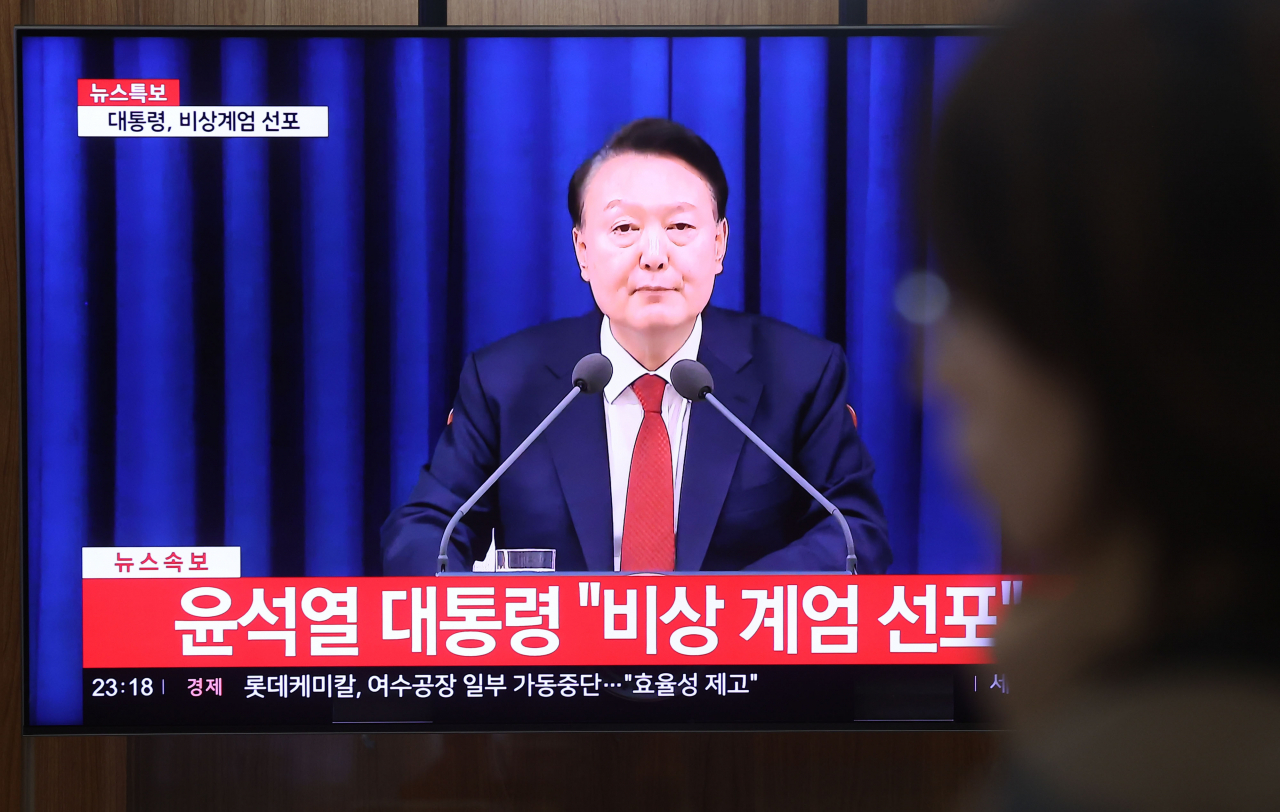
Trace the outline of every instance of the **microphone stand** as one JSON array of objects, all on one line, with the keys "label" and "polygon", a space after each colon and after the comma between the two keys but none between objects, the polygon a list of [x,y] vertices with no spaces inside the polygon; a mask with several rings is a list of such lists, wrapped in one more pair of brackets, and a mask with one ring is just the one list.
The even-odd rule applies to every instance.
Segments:
[{"label": "microphone stand", "polygon": [[446,572],[448,564],[448,546],[452,533],[465,514],[476,504],[503,474],[584,389],[576,383],[574,387],[528,436],[486,480],[480,487],[453,515],[446,526],[442,537],[438,559],[438,567],[437,574]]},{"label": "microphone stand", "polygon": [[814,499],[836,519],[845,537],[847,554],[846,561],[847,571],[851,574],[857,574],[857,559],[854,549],[854,542],[847,521],[838,508],[824,496],[741,421],[710,392],[703,393],[703,399],[711,404],[727,419],[734,425],[763,452],[778,465]]}]

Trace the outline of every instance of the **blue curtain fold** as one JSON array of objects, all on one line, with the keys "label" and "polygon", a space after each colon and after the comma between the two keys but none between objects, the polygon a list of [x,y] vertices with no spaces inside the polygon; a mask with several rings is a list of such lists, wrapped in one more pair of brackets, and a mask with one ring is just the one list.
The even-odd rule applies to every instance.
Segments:
[{"label": "blue curtain fold", "polygon": [[550,215],[550,250],[544,272],[551,295],[550,319],[579,315],[594,307],[589,287],[579,276],[571,245],[572,219],[566,205],[567,179],[613,132],[627,122],[642,117],[668,117],[668,40],[664,37],[624,39],[602,38],[560,38],[549,41],[549,84],[544,92],[551,131],[545,204]]},{"label": "blue curtain fold", "polygon": [[473,350],[513,331],[554,318],[579,315],[594,306],[589,288],[578,274],[571,243],[572,220],[566,206],[567,178],[616,128],[637,117],[668,115],[668,40],[664,38],[473,39],[465,43],[465,165],[463,227],[465,232],[466,350]]},{"label": "blue curtain fold", "polygon": [[390,370],[389,499],[393,505],[407,498],[439,432],[435,418],[447,409],[453,386],[446,381],[446,302],[449,265],[449,91],[450,61],[448,44],[441,41],[407,39],[394,42],[394,133],[390,158],[391,222],[390,278],[388,294],[390,305]]},{"label": "blue curtain fold", "polygon": [[[856,93],[860,104],[849,108],[848,132],[866,132],[865,141],[849,141],[848,167],[857,167],[860,183],[848,188],[849,199],[859,198],[859,222],[847,226],[847,277],[854,305],[849,311],[850,369],[859,379],[855,404],[865,441],[877,465],[876,484],[884,504],[891,538],[916,539],[918,527],[921,409],[910,378],[914,368],[908,327],[897,315],[892,305],[894,288],[899,278],[924,266],[924,241],[918,227],[910,180],[922,119],[922,99],[927,99],[931,87],[933,42],[924,38],[871,37],[864,42],[850,42],[850,50],[868,51],[849,61],[851,97]],[[894,544],[893,572],[917,572],[919,562],[916,544]],[[856,76],[852,69],[865,63],[865,70]],[[851,153],[856,143],[862,152]]]},{"label": "blue curtain fold", "polygon": [[[903,274],[929,265],[911,194],[914,151],[978,41],[962,37],[605,37],[449,39],[405,37],[67,37],[23,37],[21,55],[26,343],[28,558],[32,718],[38,724],[74,724],[80,720],[80,553],[85,544],[236,544],[245,576],[379,574],[378,524],[410,491],[445,421],[465,353],[533,324],[588,311],[593,303],[574,261],[566,199],[568,175],[621,125],[640,116],[672,117],[703,135],[718,152],[729,178],[730,248],[712,302],[764,313],[844,344],[850,366],[849,399],[878,466],[876,482],[888,511],[895,572],[978,572],[999,568],[999,523],[945,460],[945,405],[919,381],[919,356],[933,350],[892,312],[892,290]],[[314,104],[328,106],[330,135],[324,140],[79,139],[76,134],[76,78],[180,78],[184,104]]]},{"label": "blue curtain fold", "polygon": [[672,38],[670,77],[671,88],[669,117],[689,127],[702,136],[717,153],[725,171],[730,191],[726,214],[730,223],[728,245],[723,271],[717,279],[712,297],[713,305],[742,310],[746,303],[746,243],[744,230],[734,224],[745,224],[747,177],[746,137],[748,128],[759,125],[748,120],[748,39],[734,37]]},{"label": "blue curtain fold", "polygon": [[545,279],[554,254],[550,241],[534,236],[551,232],[556,216],[546,157],[550,149],[550,116],[544,95],[548,85],[549,40],[532,38],[480,39],[465,42],[464,145],[462,228],[464,232],[465,348],[469,352],[510,333],[545,320],[550,314],[550,291]]},{"label": "blue curtain fold", "polygon": [[329,138],[301,141],[301,244],[304,375],[303,401],[305,508],[305,575],[312,576],[345,575],[362,569],[362,515],[364,444],[363,384],[364,162],[364,41],[357,39],[324,38],[302,42],[300,97],[304,105],[328,106]]},{"label": "blue curtain fold", "polygon": [[[116,277],[116,403],[115,542],[126,545],[154,545],[195,538],[195,468],[193,288],[191,144],[186,138],[121,139],[115,143]],[[120,38],[115,41],[114,65],[119,76],[176,78],[189,85],[188,42],[177,38]]]},{"label": "blue curtain fold", "polygon": [[[240,545],[242,574],[250,578],[271,574],[270,473],[270,234],[267,142],[256,139],[229,139],[222,145],[224,198],[225,418],[225,536]],[[265,105],[267,98],[267,42],[253,38],[228,38],[221,43],[222,99],[228,105]]]},{"label": "blue curtain fold", "polygon": [[23,42],[23,85],[24,269],[27,340],[27,479],[28,654],[32,688],[29,709],[32,719],[45,724],[76,724],[81,716],[80,658],[81,636],[80,548],[90,542],[89,374],[90,315],[88,311],[89,237],[86,145],[78,139],[74,89],[83,69],[84,44],[76,39],[53,38]]},{"label": "blue curtain fold", "polygon": [[[919,519],[917,538],[917,572],[980,573],[1001,571],[999,512],[981,495],[958,467],[957,456],[947,445],[953,415],[950,406],[932,377],[924,376],[923,383],[924,418],[921,423]],[[981,39],[964,37],[941,37],[936,40],[934,50],[931,109],[934,123],[939,119],[948,92],[981,45]],[[927,331],[921,338],[922,361],[926,367],[932,364],[937,350],[937,337]]]},{"label": "blue curtain fold", "polygon": [[760,40],[759,51],[759,307],[761,312],[818,335],[826,335],[826,292],[827,78],[827,39],[818,37],[773,37]]}]

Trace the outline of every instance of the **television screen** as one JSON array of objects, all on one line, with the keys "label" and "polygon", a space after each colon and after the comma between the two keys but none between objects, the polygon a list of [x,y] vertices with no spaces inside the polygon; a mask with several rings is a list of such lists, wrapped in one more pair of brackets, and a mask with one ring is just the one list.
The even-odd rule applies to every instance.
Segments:
[{"label": "television screen", "polygon": [[25,407],[26,729],[30,732],[198,730],[696,728],[975,726],[981,699],[1008,693],[990,648],[1004,608],[1021,598],[1022,578],[1002,573],[999,517],[968,488],[946,452],[947,408],[921,371],[932,350],[925,324],[945,306],[918,214],[916,169],[948,87],[982,43],[982,32],[969,29],[19,29],[17,50]]}]

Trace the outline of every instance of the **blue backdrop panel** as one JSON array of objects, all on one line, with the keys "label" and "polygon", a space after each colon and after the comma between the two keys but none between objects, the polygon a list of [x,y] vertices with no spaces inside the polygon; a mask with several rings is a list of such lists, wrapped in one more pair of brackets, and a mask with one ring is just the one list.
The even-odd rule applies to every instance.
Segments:
[{"label": "blue backdrop panel", "polygon": [[871,37],[865,75],[851,74],[858,61],[850,60],[849,88],[868,83],[866,107],[850,105],[849,132],[866,129],[865,156],[849,155],[848,163],[865,162],[863,188],[849,188],[849,198],[865,197],[860,234],[849,224],[848,285],[855,288],[856,310],[850,312],[857,353],[851,360],[852,373],[860,378],[858,411],[862,434],[877,465],[876,484],[884,504],[894,556],[892,572],[916,572],[919,469],[919,403],[912,391],[912,363],[909,332],[893,310],[893,290],[899,278],[923,265],[922,241],[916,225],[909,182],[922,98],[927,98],[932,76],[932,43],[927,37]]},{"label": "blue backdrop panel", "polygon": [[745,303],[744,243],[746,171],[745,129],[747,112],[746,86],[747,70],[746,64],[747,44],[744,39],[731,37],[681,38],[672,40],[670,117],[699,133],[717,153],[725,171],[730,191],[727,209],[729,237],[724,269],[715,284],[711,303],[725,308],[742,309]]},{"label": "blue backdrop panel", "polygon": [[549,107],[551,127],[547,206],[554,218],[550,232],[547,282],[551,295],[550,318],[581,315],[594,307],[589,286],[581,279],[572,249],[572,219],[566,205],[568,180],[576,168],[602,145],[612,133],[631,120],[644,117],[668,117],[668,38],[561,38],[550,41]]},{"label": "blue backdrop panel", "polygon": [[[223,142],[225,350],[225,531],[227,543],[240,546],[242,575],[257,578],[271,574],[270,439],[270,258],[268,156],[266,140],[243,138]],[[222,42],[222,96],[224,105],[258,105],[267,103],[267,47],[264,39],[234,38]]]},{"label": "blue backdrop panel", "polygon": [[78,39],[56,39],[24,42],[23,103],[24,240],[27,323],[28,579],[30,703],[32,717],[46,724],[76,724],[81,718],[80,662],[81,632],[80,548],[95,541],[89,534],[89,421],[88,376],[89,314],[87,306],[89,219],[85,146],[77,137],[76,80],[82,75],[83,45]]},{"label": "blue backdrop panel", "polygon": [[[115,541],[121,545],[193,544],[195,540],[195,468],[192,207],[190,143],[182,138],[127,138],[116,142],[116,402]],[[118,76],[175,78],[189,83],[188,42],[178,38],[120,38],[115,43],[115,65]]]},{"label": "blue backdrop panel", "polygon": [[870,136],[868,126],[871,97],[871,37],[849,38],[846,43],[846,208],[845,212],[846,246],[845,266],[846,286],[845,314],[846,352],[850,370],[849,385],[849,402],[860,415],[864,411],[863,368],[864,343],[862,310],[864,299],[861,281],[866,274],[869,148]]},{"label": "blue backdrop panel", "polygon": [[[946,462],[944,404],[922,386],[915,353],[932,351],[892,311],[894,284],[929,261],[910,197],[913,148],[929,131],[942,97],[976,45],[968,38],[659,37],[534,39],[228,38],[216,43],[178,38],[24,38],[22,54],[29,616],[33,721],[72,724],[80,719],[80,548],[86,544],[225,543],[241,546],[244,575],[378,574],[377,525],[411,488],[445,420],[464,353],[534,323],[584,312],[593,304],[575,265],[565,200],[568,177],[616,128],[640,116],[671,116],[701,133],[719,153],[730,182],[730,247],[713,301],[733,308],[749,303],[814,333],[844,336],[851,371],[849,397],[879,468],[876,483],[888,511],[896,572],[986,572],[999,567],[999,524]],[[112,76],[180,78],[184,103],[319,104],[329,107],[330,137],[322,140],[78,139],[74,79]],[[843,221],[845,256],[833,256],[827,227]],[[218,325],[210,339],[197,325]]]},{"label": "blue backdrop panel", "polygon": [[[549,317],[552,293],[547,282],[550,265],[556,261],[550,235],[558,220],[549,169],[551,126],[548,104],[550,40],[530,38],[468,40],[465,44],[465,158],[463,227],[465,232],[465,347],[468,352]],[[561,250],[568,239],[561,235]]]},{"label": "blue backdrop panel", "polygon": [[[920,506],[917,571],[923,573],[979,573],[1001,571],[999,513],[977,491],[958,468],[955,450],[948,446],[948,437],[953,436],[949,405],[933,377],[925,376],[923,383],[925,415],[921,423]],[[933,120],[938,121],[947,93],[982,43],[980,39],[965,37],[939,37],[935,43],[932,100]],[[927,366],[937,349],[935,336],[927,331],[923,337],[923,352]]]},{"label": "blue backdrop panel", "polygon": [[[47,100],[43,93],[45,41],[34,39],[24,42],[20,60],[30,65],[22,80],[24,104],[20,113],[25,125],[20,132],[24,230],[20,238],[23,252],[25,368],[26,455],[24,496],[27,502],[25,575],[28,588],[28,650],[34,664],[39,662],[41,574],[43,532],[42,460],[54,451],[43,435],[49,416],[45,413],[43,393],[45,367],[43,302],[45,286],[52,280],[45,262],[45,201],[52,192],[46,188],[43,109]],[[84,406],[85,398],[78,392],[65,400]],[[63,384],[69,386],[84,386],[79,375]],[[83,319],[86,311],[81,307],[71,311]],[[77,331],[68,326],[64,331],[74,337]],[[60,450],[71,451],[75,447],[68,443]],[[68,46],[79,48],[79,42],[71,41]],[[51,356],[49,366],[56,369]]]},{"label": "blue backdrop panel", "polygon": [[612,132],[636,117],[667,115],[667,40],[663,38],[617,39],[567,38],[470,40],[466,45],[465,231],[466,235],[466,349],[472,350],[515,331],[549,319],[583,314],[593,307],[589,287],[581,280],[572,249],[572,222],[566,206],[568,180],[576,167],[598,149]]},{"label": "blue backdrop panel", "polygon": [[315,38],[301,44],[301,103],[328,107],[328,139],[305,139],[301,145],[301,207],[303,295],[305,498],[305,571],[308,576],[342,575],[361,571],[364,404],[363,383],[364,161],[363,126],[364,41],[357,39]]},{"label": "blue backdrop panel", "polygon": [[820,37],[798,38],[764,38],[760,40],[759,172],[760,311],[817,335],[825,334],[826,270],[826,215],[827,41]]},{"label": "blue backdrop panel", "polygon": [[452,394],[454,383],[446,380],[445,335],[449,221],[449,47],[447,41],[404,39],[394,43],[394,126],[391,183],[393,221],[390,282],[391,328],[390,423],[390,503],[397,504],[407,498],[430,451],[431,443],[437,433],[432,417]]}]

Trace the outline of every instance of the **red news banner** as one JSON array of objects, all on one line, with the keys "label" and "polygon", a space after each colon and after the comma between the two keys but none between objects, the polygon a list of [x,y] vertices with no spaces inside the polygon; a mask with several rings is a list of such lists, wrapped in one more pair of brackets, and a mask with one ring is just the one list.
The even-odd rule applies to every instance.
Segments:
[{"label": "red news banner", "polygon": [[477,575],[400,578],[226,578],[87,579],[83,580],[84,668],[394,666],[626,665],[981,664],[993,661],[992,643],[1003,609],[1020,600],[1023,581],[1007,575],[851,576],[839,575],[706,575],[634,576],[585,574],[577,575]]}]

